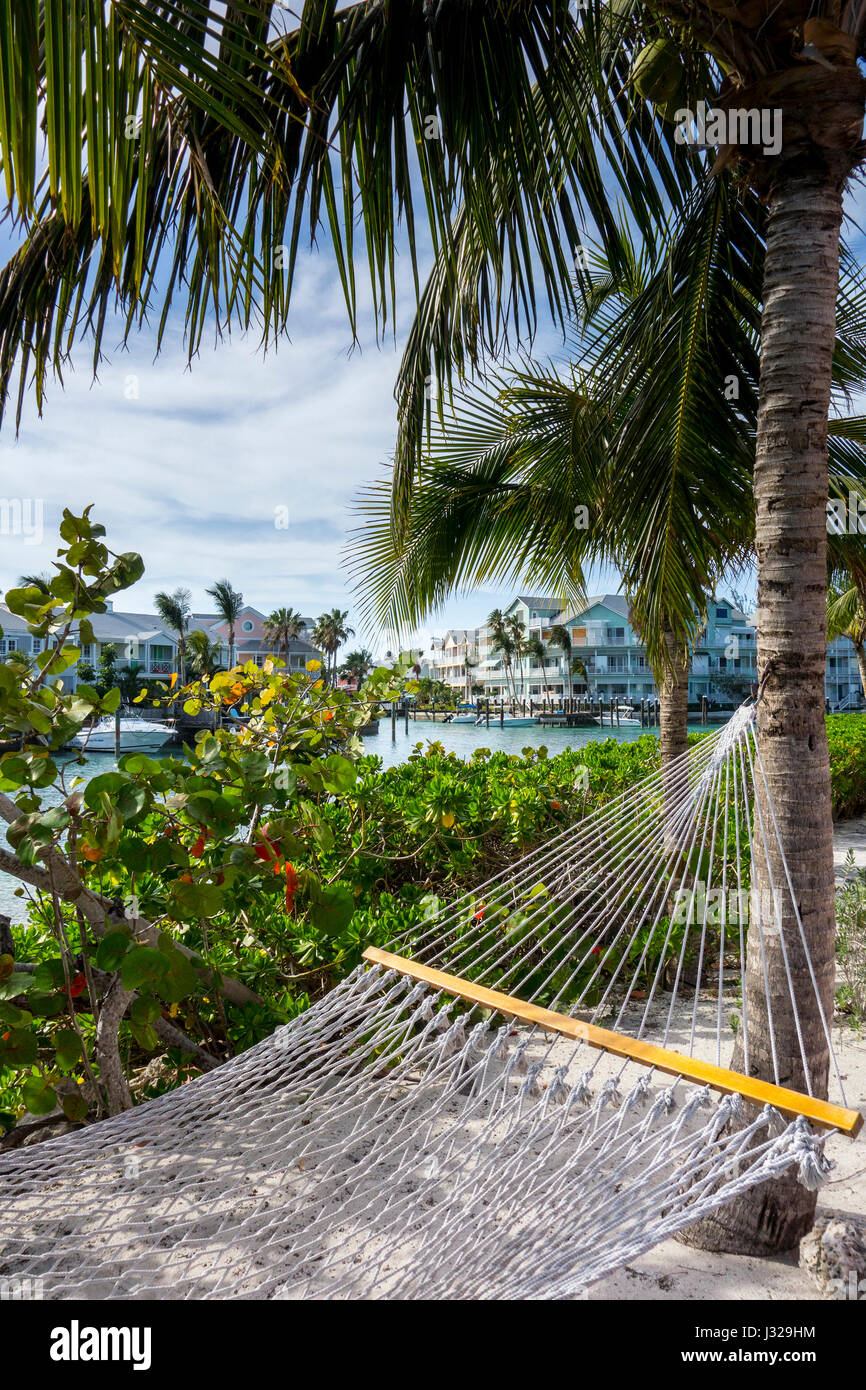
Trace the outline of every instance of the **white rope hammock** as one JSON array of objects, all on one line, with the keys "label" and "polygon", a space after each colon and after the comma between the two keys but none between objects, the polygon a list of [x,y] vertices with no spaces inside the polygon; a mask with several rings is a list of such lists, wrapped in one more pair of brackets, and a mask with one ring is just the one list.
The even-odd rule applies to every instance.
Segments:
[{"label": "white rope hammock", "polygon": [[[796,1167],[801,1181],[814,1188],[828,1171],[822,1143],[833,1129],[855,1134],[861,1117],[847,1108],[834,1060],[834,1104],[813,1098],[803,1020],[819,1018],[832,1056],[830,1034],[766,788],[751,706],[744,706],[724,729],[703,739],[663,775],[655,774],[422,924],[390,954],[376,952],[315,1007],[239,1058],[163,1097],[79,1133],[0,1157],[0,1277],[39,1280],[46,1298],[556,1298],[569,1297],[747,1189]],[[746,949],[761,952],[775,1083],[749,1077],[750,1017],[745,979]],[[786,1091],[772,1024],[792,1009],[806,1091]],[[731,1012],[738,1013],[743,1076],[722,1070],[733,1043]],[[769,941],[780,938],[784,980],[767,966]],[[760,855],[770,892],[756,893],[748,874]]]}]

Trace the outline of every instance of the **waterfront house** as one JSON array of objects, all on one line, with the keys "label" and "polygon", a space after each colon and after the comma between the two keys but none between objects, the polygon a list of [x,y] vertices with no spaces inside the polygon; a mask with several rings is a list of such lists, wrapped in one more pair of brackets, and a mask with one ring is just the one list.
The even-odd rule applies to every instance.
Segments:
[{"label": "waterfront house", "polygon": [[[430,674],[464,693],[475,684],[494,700],[508,699],[515,685],[519,699],[564,698],[572,691],[577,695],[636,702],[657,698],[657,690],[646,652],[631,623],[628,601],[622,594],[594,595],[581,609],[563,610],[552,596],[518,595],[502,612],[519,616],[527,637],[539,636],[545,648],[544,662],[529,654],[512,663],[511,680],[503,656],[494,649],[491,631],[486,625],[474,630],[451,630],[435,643],[430,659]],[[692,647],[689,674],[689,700],[696,704],[705,696],[711,704],[728,705],[739,703],[757,683],[757,646],[754,620],[723,595],[708,600],[706,619]],[[850,640],[841,637],[828,647],[826,691],[831,707],[857,707],[863,699],[856,657]],[[567,629],[572,643],[571,660],[550,638],[556,624]],[[569,667],[575,657],[583,661],[587,677],[574,673],[569,681]]]},{"label": "waterfront house", "polygon": [[[177,634],[161,626],[158,618],[152,614],[115,610],[110,600],[105,613],[92,615],[91,621],[95,642],[82,644],[81,663],[96,667],[105,647],[114,646],[116,669],[133,669],[141,679],[165,679],[177,670]],[[268,655],[286,656],[264,634],[265,615],[248,606],[239,617],[235,635],[235,664],[251,660],[260,665]],[[43,647],[42,639],[32,638],[23,620],[0,604],[0,626],[4,630],[0,642],[0,659],[15,651],[35,656]],[[195,613],[190,616],[189,631],[202,630],[211,642],[219,644],[221,663],[227,667],[229,660],[228,626],[215,613]],[[318,649],[302,635],[289,641],[286,668],[293,671],[303,669],[308,660],[323,658]],[[81,678],[78,669],[73,667],[62,676],[65,687],[74,690]],[[311,628],[314,620],[307,618],[306,623]]]}]

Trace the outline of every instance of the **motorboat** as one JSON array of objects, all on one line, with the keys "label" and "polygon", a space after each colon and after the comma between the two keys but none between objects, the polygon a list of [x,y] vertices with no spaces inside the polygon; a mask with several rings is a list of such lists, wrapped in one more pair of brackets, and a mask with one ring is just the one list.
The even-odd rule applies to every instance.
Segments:
[{"label": "motorboat", "polygon": [[[148,720],[132,715],[121,715],[119,722],[119,747],[124,752],[153,750],[166,744],[172,737],[173,727],[164,723]],[[70,740],[72,745],[90,752],[115,752],[115,739],[116,729],[114,716],[105,716],[92,726],[84,728]]]}]

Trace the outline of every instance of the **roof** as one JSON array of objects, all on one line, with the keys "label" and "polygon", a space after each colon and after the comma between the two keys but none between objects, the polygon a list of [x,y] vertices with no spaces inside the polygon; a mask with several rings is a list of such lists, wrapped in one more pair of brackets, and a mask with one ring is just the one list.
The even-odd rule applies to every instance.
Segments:
[{"label": "roof", "polygon": [[553,596],[549,595],[532,596],[522,595],[518,595],[509,606],[509,608],[513,607],[515,603],[522,603],[530,608],[545,608],[555,612],[559,611],[560,607],[559,600]]},{"label": "roof", "polygon": [[627,620],[629,619],[629,602],[622,594],[603,594],[590,597],[585,605],[579,609],[573,610],[563,610],[561,614],[557,615],[557,622],[561,625],[573,622],[588,614],[592,608],[600,606]]}]

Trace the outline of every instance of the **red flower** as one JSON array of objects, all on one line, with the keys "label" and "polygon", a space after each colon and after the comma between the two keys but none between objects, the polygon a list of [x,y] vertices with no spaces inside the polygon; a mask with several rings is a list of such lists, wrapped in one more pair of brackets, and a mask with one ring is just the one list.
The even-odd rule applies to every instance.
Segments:
[{"label": "red flower", "polygon": [[299,881],[298,876],[292,864],[286,862],[284,868],[286,880],[285,896],[286,910],[288,912],[292,911],[296,892],[299,885]]},{"label": "red flower", "polygon": [[474,920],[482,920],[484,916],[485,910],[485,906],[483,902],[478,911],[474,915]]},{"label": "red flower", "polygon": [[69,992],[70,996],[74,998],[80,995],[86,987],[86,978],[83,972],[78,972],[73,978],[70,983]]},{"label": "red flower", "polygon": [[191,856],[197,859],[201,857],[204,849],[206,834],[204,831],[199,837],[190,851]]},{"label": "red flower", "polygon": [[600,954],[601,947],[597,946],[596,946],[591,949],[591,954]]},{"label": "red flower", "polygon": [[274,861],[278,862],[279,858],[278,852],[275,846],[263,835],[263,843],[255,845],[255,853],[258,858],[265,861]]}]

